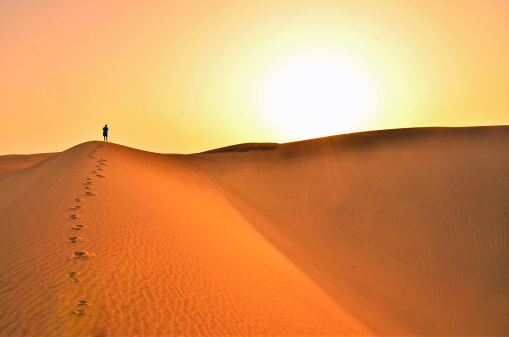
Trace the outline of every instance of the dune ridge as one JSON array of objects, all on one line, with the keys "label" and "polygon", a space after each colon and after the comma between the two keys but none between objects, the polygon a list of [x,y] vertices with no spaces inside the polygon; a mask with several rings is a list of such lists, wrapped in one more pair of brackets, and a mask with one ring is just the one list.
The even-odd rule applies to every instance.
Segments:
[{"label": "dune ridge", "polygon": [[4,252],[0,257],[0,335],[145,336],[191,335],[210,336],[249,335],[507,335],[509,331],[509,193],[509,127],[481,127],[477,128],[430,128],[391,130],[344,135],[284,144],[257,145],[246,144],[190,155],[163,155],[98,141],[83,143],[31,166],[0,177],[0,245]]},{"label": "dune ridge", "polygon": [[243,143],[245,144],[240,144],[219,148],[198,153],[199,154],[223,153],[230,152],[242,152],[257,151],[261,151],[265,150],[265,151],[277,149],[278,143]]}]

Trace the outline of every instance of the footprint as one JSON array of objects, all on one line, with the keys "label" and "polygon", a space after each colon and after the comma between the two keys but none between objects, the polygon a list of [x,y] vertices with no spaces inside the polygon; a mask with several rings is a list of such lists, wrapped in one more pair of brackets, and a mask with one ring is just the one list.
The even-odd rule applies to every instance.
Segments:
[{"label": "footprint", "polygon": [[73,256],[68,259],[70,260],[88,260],[92,255],[89,253],[85,251],[76,251],[78,252],[74,252]]},{"label": "footprint", "polygon": [[90,196],[94,196],[98,194],[88,191],[83,195]]},{"label": "footprint", "polygon": [[70,278],[71,282],[75,283],[79,282],[79,279],[77,278],[80,274],[77,272],[71,272],[66,275]]},{"label": "footprint", "polygon": [[81,208],[81,206],[76,205],[72,207],[71,206],[70,210],[77,210]]},{"label": "footprint", "polygon": [[83,315],[85,314],[87,309],[89,308],[90,304],[88,301],[85,300],[81,300],[77,302],[75,310],[72,311],[73,314],[79,315]]},{"label": "footprint", "polygon": [[79,216],[77,215],[73,215],[75,214],[68,216],[73,220],[77,219]]},{"label": "footprint", "polygon": [[78,198],[77,199],[76,197],[75,202],[81,202],[82,199]]},{"label": "footprint", "polygon": [[91,189],[91,187],[89,186],[84,186],[85,189]]},{"label": "footprint", "polygon": [[79,224],[76,225],[71,228],[74,230],[80,230],[86,227],[86,226]]},{"label": "footprint", "polygon": [[91,181],[87,181],[82,184],[84,185],[93,185],[93,182]]},{"label": "footprint", "polygon": [[84,241],[83,238],[79,237],[72,236],[74,237],[69,237],[68,240],[71,244],[72,243],[80,242]]},{"label": "footprint", "polygon": [[95,176],[103,178],[107,176],[104,175],[98,174]]},{"label": "footprint", "polygon": [[98,168],[97,171],[104,171],[104,169],[100,168]]},{"label": "footprint", "polygon": [[98,173],[98,172],[94,170],[95,171],[92,171],[90,172],[95,174]]},{"label": "footprint", "polygon": [[92,178],[85,178],[88,180],[92,180]]}]

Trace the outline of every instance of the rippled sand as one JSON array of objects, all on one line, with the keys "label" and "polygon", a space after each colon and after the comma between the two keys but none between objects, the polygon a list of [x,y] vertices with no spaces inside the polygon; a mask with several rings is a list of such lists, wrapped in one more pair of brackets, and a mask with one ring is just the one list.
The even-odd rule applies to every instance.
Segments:
[{"label": "rippled sand", "polygon": [[86,142],[59,154],[0,158],[0,335],[107,336],[354,335],[509,335],[509,127],[394,129],[390,130],[346,135],[286,144],[246,144],[194,155],[162,155],[102,142]]}]

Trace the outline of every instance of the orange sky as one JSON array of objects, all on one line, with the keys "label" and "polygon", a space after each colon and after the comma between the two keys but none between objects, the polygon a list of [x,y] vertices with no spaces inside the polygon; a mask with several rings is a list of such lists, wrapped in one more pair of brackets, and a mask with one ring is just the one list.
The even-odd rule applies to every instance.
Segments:
[{"label": "orange sky", "polygon": [[[289,98],[270,93],[274,82],[293,61],[315,64],[316,59],[326,59],[360,75],[369,86],[369,109],[356,115],[346,108],[338,108],[334,121],[324,120],[329,128],[321,130],[320,120],[315,118],[316,136],[377,129],[428,126],[456,126],[509,124],[509,1],[501,0],[396,1],[282,0],[191,1],[49,0],[0,0],[0,154],[60,151],[87,140],[101,139],[101,128],[106,123],[110,126],[110,141],[146,150],[168,153],[190,153],[243,142],[283,142],[307,138],[306,127],[318,111],[302,112],[311,116],[294,126],[291,111],[284,112],[277,121],[267,104],[268,95],[285,107]],[[302,92],[289,93],[299,99]]]}]

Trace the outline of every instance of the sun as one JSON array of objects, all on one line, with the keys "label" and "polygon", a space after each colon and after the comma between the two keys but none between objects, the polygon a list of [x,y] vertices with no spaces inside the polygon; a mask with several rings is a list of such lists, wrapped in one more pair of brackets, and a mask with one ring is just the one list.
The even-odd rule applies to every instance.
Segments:
[{"label": "sun", "polygon": [[365,70],[353,60],[339,55],[318,55],[298,55],[282,61],[269,72],[261,86],[260,99],[263,111],[276,127],[290,137],[309,138],[320,137],[343,133],[351,132],[360,126],[361,122],[367,118],[373,109],[376,97],[373,82]]}]

